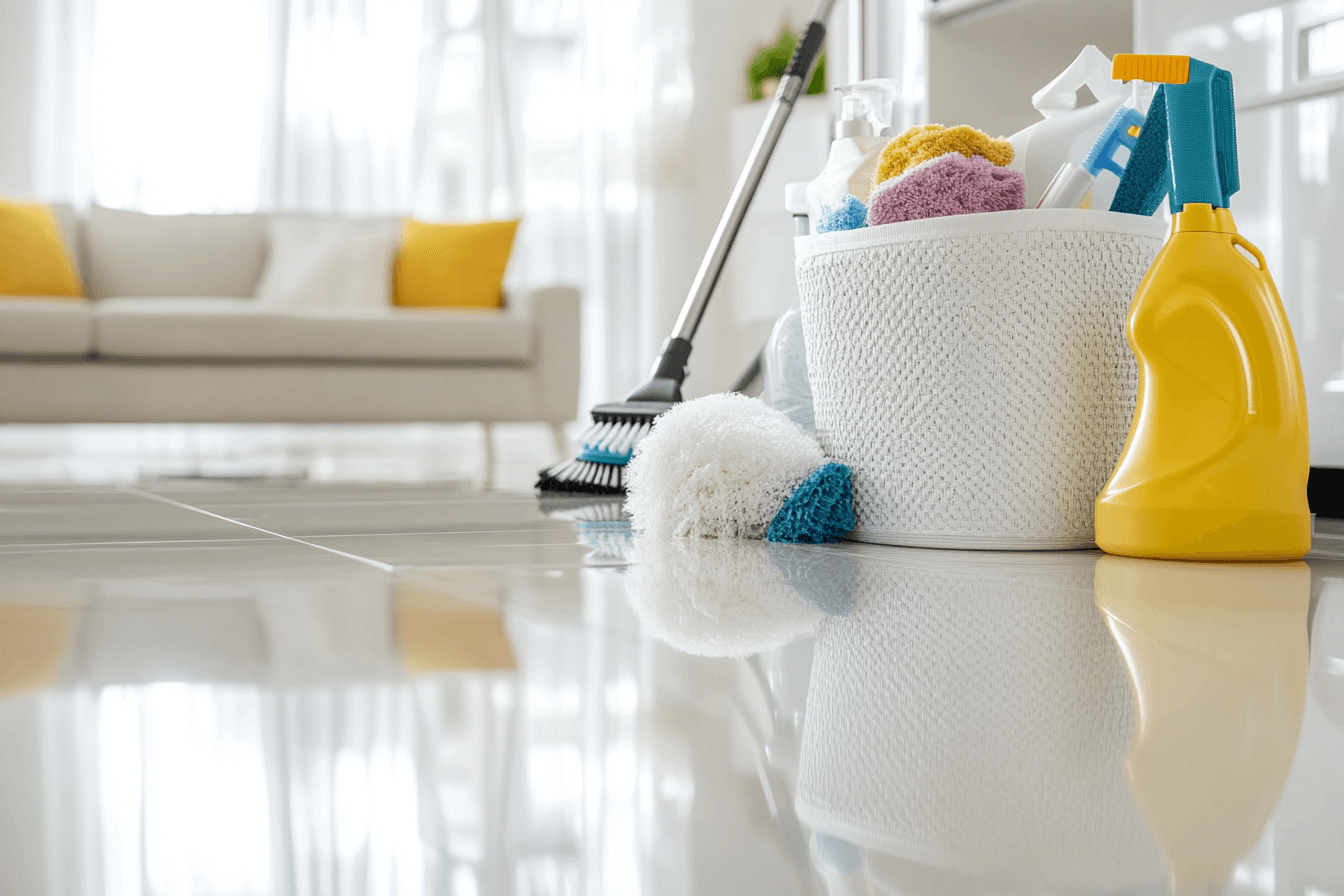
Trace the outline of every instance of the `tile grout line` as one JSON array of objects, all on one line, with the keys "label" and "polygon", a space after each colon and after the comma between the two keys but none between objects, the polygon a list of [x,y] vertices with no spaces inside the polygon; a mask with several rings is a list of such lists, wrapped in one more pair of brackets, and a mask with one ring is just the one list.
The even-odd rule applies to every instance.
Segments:
[{"label": "tile grout line", "polygon": [[394,571],[394,567],[388,564],[306,541],[223,516],[204,509],[130,486],[120,486],[118,490],[194,512],[249,529],[310,547],[365,564],[389,573]]},{"label": "tile grout line", "polygon": [[170,544],[217,544],[221,542],[236,544],[267,541],[259,538],[206,538],[82,542],[78,541],[64,542],[44,542],[26,543],[6,542],[0,543],[0,554],[23,553],[28,552],[32,549],[88,549],[100,547],[144,546]]}]

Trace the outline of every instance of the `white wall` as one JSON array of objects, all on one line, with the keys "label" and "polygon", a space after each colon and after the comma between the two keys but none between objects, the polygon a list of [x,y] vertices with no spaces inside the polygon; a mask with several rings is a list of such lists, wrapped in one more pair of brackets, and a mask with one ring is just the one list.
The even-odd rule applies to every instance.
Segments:
[{"label": "white wall", "polygon": [[[653,321],[658,342],[671,330],[731,192],[737,172],[733,170],[729,141],[731,109],[747,101],[747,66],[757,49],[774,43],[785,23],[799,32],[813,12],[813,0],[692,0],[692,73],[695,95],[690,128],[691,138],[685,172],[690,230],[677,245],[660,247],[662,255]],[[730,303],[724,294],[715,294],[696,338],[685,392],[690,397],[726,390],[763,341],[769,327],[743,333],[733,324]]]},{"label": "white wall", "polygon": [[960,15],[931,14],[929,29],[929,120],[948,125],[969,124],[995,136],[1010,135],[1041,119],[1030,102],[1032,94],[1059,74],[1087,44],[1094,44],[1108,56],[1133,51],[1133,11],[1130,3],[1113,0],[1036,0],[1026,3],[1001,0]]}]

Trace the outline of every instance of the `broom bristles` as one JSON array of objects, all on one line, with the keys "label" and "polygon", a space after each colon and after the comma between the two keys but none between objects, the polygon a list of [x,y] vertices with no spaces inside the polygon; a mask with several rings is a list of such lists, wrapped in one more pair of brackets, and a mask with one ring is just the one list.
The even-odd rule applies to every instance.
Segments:
[{"label": "broom bristles", "polygon": [[578,456],[541,471],[536,487],[543,491],[558,491],[603,494],[625,494],[624,469],[638,444],[651,430],[656,415],[642,410],[619,413],[601,412],[594,410],[594,422],[577,437],[581,450]]}]

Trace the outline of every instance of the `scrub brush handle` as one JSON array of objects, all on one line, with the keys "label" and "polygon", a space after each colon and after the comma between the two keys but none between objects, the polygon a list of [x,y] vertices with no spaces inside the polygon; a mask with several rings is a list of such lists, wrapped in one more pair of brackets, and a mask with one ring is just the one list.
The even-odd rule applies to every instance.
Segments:
[{"label": "scrub brush handle", "polygon": [[[652,372],[653,380],[669,387],[674,380],[677,387],[684,381],[692,339],[702,319],[710,297],[723,269],[727,256],[797,98],[801,94],[820,51],[825,34],[825,23],[836,0],[820,0],[777,88],[768,113],[709,245],[678,318],[673,335],[666,341]],[[661,390],[650,390],[651,383],[629,397],[664,398]],[[677,397],[666,400],[679,400],[679,387]]]},{"label": "scrub brush handle", "polygon": [[796,100],[804,88],[825,36],[825,23],[835,0],[821,0],[794,52],[789,64],[777,87],[769,110],[696,275],[677,322],[674,336],[688,341],[692,339],[702,318],[710,296],[722,271],[726,258]]}]

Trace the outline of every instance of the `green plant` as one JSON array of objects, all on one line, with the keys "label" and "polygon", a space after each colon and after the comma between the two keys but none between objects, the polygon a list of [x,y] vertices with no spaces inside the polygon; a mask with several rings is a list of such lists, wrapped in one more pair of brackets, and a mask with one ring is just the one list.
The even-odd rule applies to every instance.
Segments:
[{"label": "green plant", "polygon": [[[798,36],[785,26],[775,44],[760,49],[752,58],[747,69],[749,99],[756,100],[764,98],[763,83],[768,80],[782,78],[798,41]],[[806,94],[821,94],[825,92],[825,74],[826,56],[822,51],[806,90]]]}]

